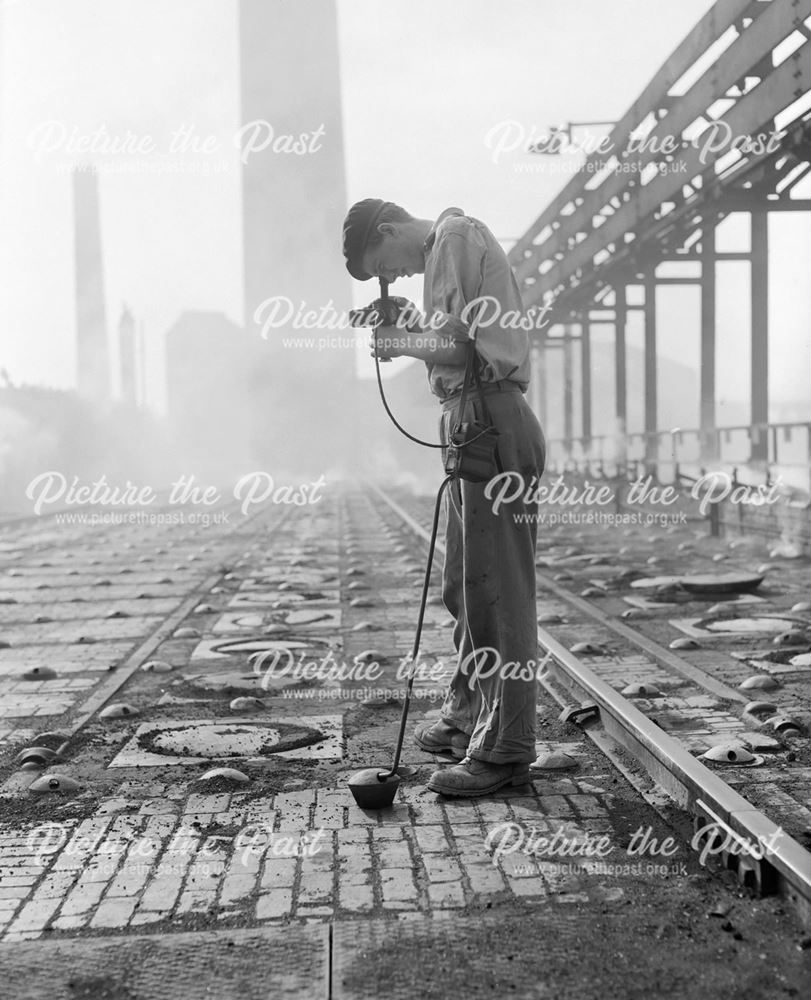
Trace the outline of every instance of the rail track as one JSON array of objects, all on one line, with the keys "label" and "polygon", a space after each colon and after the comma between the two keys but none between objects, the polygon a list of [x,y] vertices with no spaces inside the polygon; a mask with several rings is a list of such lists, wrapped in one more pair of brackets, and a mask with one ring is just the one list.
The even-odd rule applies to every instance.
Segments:
[{"label": "rail track", "polygon": [[[542,683],[561,705],[562,717],[582,725],[590,737],[654,803],[671,800],[694,817],[693,848],[735,870],[741,883],[761,894],[777,893],[786,899],[805,926],[811,925],[811,761],[808,734],[811,723],[811,603],[804,601],[808,572],[804,561],[760,564],[756,541],[712,539],[690,523],[659,536],[627,527],[624,534],[562,525],[543,532],[538,553],[539,646],[546,652]],[[415,542],[427,545],[432,497],[418,498],[368,483],[368,495],[382,517],[412,549]],[[732,571],[764,580],[743,591],[725,589],[723,578]],[[706,590],[690,590],[674,581],[699,574],[722,578],[705,581]]]}]

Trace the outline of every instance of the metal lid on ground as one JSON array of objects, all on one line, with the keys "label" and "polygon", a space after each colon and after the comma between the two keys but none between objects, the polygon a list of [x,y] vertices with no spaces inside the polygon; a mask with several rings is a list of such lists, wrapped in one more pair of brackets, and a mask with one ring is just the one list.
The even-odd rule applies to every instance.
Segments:
[{"label": "metal lid on ground", "polygon": [[727,573],[711,574],[676,575],[660,577],[644,578],[630,582],[632,588],[652,588],[670,585],[677,585],[696,593],[716,593],[743,592],[757,589],[764,579],[764,574],[758,573],[728,572]]}]

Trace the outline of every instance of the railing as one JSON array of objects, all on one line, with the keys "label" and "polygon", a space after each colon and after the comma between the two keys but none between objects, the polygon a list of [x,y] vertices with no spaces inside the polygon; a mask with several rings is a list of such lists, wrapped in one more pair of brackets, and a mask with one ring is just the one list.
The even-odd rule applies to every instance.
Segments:
[{"label": "railing", "polygon": [[769,485],[779,481],[789,489],[811,493],[811,421],[731,426],[709,430],[676,428],[652,433],[638,432],[566,439],[556,438],[548,440],[549,470],[556,472],[587,472],[598,477],[633,476],[648,472],[654,473],[660,482],[677,481],[681,473],[703,473],[711,468],[746,477],[746,481]]},{"label": "railing", "polygon": [[[811,549],[811,422],[726,427],[708,433],[697,430],[680,429],[652,434],[641,433],[593,438],[589,441],[548,439],[547,483],[563,475],[567,489],[588,482],[610,484],[616,513],[647,508],[645,497],[653,495],[651,511],[661,508],[662,487],[672,486],[675,500],[667,502],[669,510],[683,510],[689,520],[705,524],[708,535],[719,536],[728,533],[758,535],[776,541],[778,554],[796,557]],[[753,445],[765,444],[765,460],[749,461],[743,451]],[[717,456],[708,463],[707,453]]]}]

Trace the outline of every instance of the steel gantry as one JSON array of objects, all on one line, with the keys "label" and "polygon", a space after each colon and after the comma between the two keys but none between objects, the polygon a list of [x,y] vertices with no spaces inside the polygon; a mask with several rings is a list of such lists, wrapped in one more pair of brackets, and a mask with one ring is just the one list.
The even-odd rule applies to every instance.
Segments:
[{"label": "steel gantry", "polygon": [[[681,42],[608,136],[609,141],[586,158],[581,168],[509,252],[527,307],[551,306],[549,326],[537,336],[533,353],[541,365],[550,347],[560,347],[563,357],[563,450],[569,459],[593,457],[591,329],[595,321],[614,325],[616,425],[624,442],[627,415],[626,334],[629,312],[639,309],[644,321],[644,433],[636,436],[642,459],[655,464],[667,437],[658,425],[656,300],[658,287],[675,283],[699,288],[701,345],[699,437],[701,462],[718,459],[722,431],[716,424],[716,264],[730,260],[747,261],[750,267],[751,359],[749,462],[764,467],[770,456],[768,373],[768,218],[770,212],[809,211],[811,200],[791,196],[811,168],[811,0],[719,0]],[[750,216],[750,246],[746,252],[720,252],[716,246],[715,229],[731,212]],[[580,343],[580,437],[573,439],[572,342]],[[691,274],[672,274],[672,262],[693,263]],[[541,375],[533,386],[536,400],[544,395]]]}]

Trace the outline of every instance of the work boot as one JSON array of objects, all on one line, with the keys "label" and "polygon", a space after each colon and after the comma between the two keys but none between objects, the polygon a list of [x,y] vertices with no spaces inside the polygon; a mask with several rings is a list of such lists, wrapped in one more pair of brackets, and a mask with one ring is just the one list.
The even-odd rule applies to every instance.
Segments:
[{"label": "work boot", "polygon": [[529,782],[529,763],[494,764],[467,757],[459,764],[433,772],[426,788],[446,796],[473,797],[486,795],[506,785],[518,786]]},{"label": "work boot", "polygon": [[465,758],[470,738],[462,731],[442,720],[433,723],[427,722],[416,725],[414,732],[414,739],[417,746],[429,753],[446,753],[452,755],[455,759],[460,761]]}]

